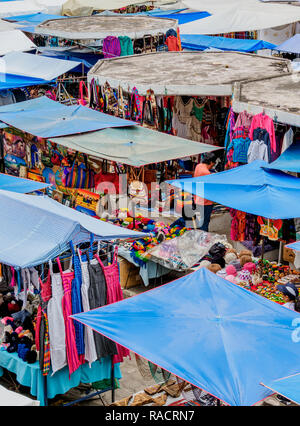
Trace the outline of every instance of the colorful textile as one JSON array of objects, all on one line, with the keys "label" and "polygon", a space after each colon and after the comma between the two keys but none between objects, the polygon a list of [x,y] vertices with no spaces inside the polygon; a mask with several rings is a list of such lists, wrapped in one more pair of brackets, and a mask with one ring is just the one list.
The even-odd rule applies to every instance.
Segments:
[{"label": "colorful textile", "polygon": [[119,36],[118,39],[119,39],[121,51],[120,56],[127,56],[132,55],[134,54],[133,43],[131,39],[127,36]]},{"label": "colorful textile", "polygon": [[[115,302],[123,300],[123,295],[120,283],[119,276],[118,262],[117,259],[118,247],[116,246],[113,256],[112,264],[105,266],[102,262],[99,256],[96,253],[95,258],[97,259],[103,270],[106,282],[106,290],[107,304],[115,303]],[[113,359],[115,363],[123,362],[123,358],[129,356],[129,350],[118,344],[116,345],[117,349],[118,355],[115,355]]]},{"label": "colorful textile", "polygon": [[104,58],[110,58],[119,57],[121,54],[121,47],[120,42],[118,38],[113,36],[109,36],[104,39],[102,51],[103,51]]},{"label": "colorful textile", "polygon": [[[72,242],[71,244],[73,255],[74,275],[74,279],[72,282],[72,291],[71,295],[72,299],[72,314],[74,314],[83,312],[82,299],[81,294],[82,278],[82,274],[80,262],[79,258],[75,251]],[[85,354],[84,335],[84,328],[83,324],[76,321],[74,324],[75,330],[75,335],[77,351],[79,356],[80,363],[84,363],[85,359],[84,354]]]},{"label": "colorful textile", "polygon": [[46,376],[49,374],[51,362],[50,361],[50,348],[49,333],[48,320],[47,313],[45,312],[43,312],[45,324],[45,328],[44,347],[44,358],[43,375]]},{"label": "colorful textile", "polygon": [[272,118],[271,118],[263,113],[262,113],[255,115],[252,120],[251,125],[249,132],[249,136],[252,141],[253,139],[253,133],[255,129],[260,128],[265,129],[269,133],[270,139],[270,145],[272,152],[276,151],[276,144],[275,131],[274,124]]},{"label": "colorful textile", "polygon": [[72,282],[75,276],[73,272],[63,272],[60,260],[58,257],[57,260],[62,279],[62,283],[64,291],[64,295],[62,301],[63,312],[65,324],[66,342],[66,351],[69,370],[70,375],[79,368],[80,364],[78,356],[77,348],[76,344],[74,323],[70,316],[72,313],[72,305],[71,296]]},{"label": "colorful textile", "polygon": [[168,51],[180,51],[180,48],[177,36],[170,36],[166,39],[165,43],[168,47]]}]

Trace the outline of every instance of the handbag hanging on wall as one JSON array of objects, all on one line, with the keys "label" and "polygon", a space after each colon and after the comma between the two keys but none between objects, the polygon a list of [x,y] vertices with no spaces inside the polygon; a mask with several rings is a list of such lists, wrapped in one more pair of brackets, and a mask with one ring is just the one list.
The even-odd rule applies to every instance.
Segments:
[{"label": "handbag hanging on wall", "polygon": [[[113,164],[114,172],[108,172],[108,166],[107,161],[103,161],[102,166],[102,170],[98,173],[96,174],[94,179],[95,181],[95,188],[98,193],[119,194],[123,190],[120,186],[120,180],[119,178],[120,174],[118,171],[117,166],[114,162]],[[112,183],[113,187],[111,185]]]},{"label": "handbag hanging on wall", "polygon": [[79,165],[77,161],[78,153],[77,151],[74,157],[72,167],[64,167],[63,173],[64,177],[63,182],[64,186],[68,188],[72,188],[89,189],[94,188],[95,184],[94,177],[94,172],[88,167],[86,154],[84,155],[85,163],[80,163]]}]

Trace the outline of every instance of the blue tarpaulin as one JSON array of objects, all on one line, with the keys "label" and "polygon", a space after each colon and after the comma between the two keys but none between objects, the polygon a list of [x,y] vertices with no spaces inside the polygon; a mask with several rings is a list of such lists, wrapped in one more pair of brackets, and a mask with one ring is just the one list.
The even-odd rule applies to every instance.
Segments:
[{"label": "blue tarpaulin", "polygon": [[1,58],[2,64],[2,69],[6,73],[0,72],[0,90],[14,88],[31,86],[36,85],[44,85],[55,80],[55,79],[78,66],[82,66],[79,61],[76,62],[67,60],[63,60],[55,58],[49,58],[39,55],[21,52],[10,52]]},{"label": "blue tarpaulin", "polygon": [[293,143],[290,147],[281,154],[279,158],[272,163],[270,163],[268,167],[275,169],[292,172],[300,172],[300,141],[298,141]]},{"label": "blue tarpaulin", "polygon": [[261,383],[266,387],[274,392],[279,394],[300,405],[300,374],[290,376],[265,383]]},{"label": "blue tarpaulin", "polygon": [[49,186],[49,184],[45,183],[37,182],[30,180],[4,174],[0,173],[0,189],[19,193],[28,193],[40,190],[45,188]]},{"label": "blue tarpaulin", "polygon": [[69,242],[73,241],[75,245],[81,242],[89,241],[91,232],[98,239],[105,240],[133,238],[144,238],[146,234],[128,230],[102,221],[68,207],[46,196],[38,196],[19,194],[7,191],[0,190],[0,263],[22,268],[39,265],[56,257],[69,248]]},{"label": "blue tarpaulin", "polygon": [[17,75],[12,75],[0,73],[0,90],[3,90],[17,88],[27,87],[39,85],[52,84],[53,82],[40,79]]},{"label": "blue tarpaulin", "polygon": [[29,14],[27,15],[23,15],[8,17],[2,18],[9,21],[16,22],[20,25],[23,25],[19,29],[26,32],[34,32],[36,26],[47,20],[58,19],[64,19],[68,17],[66,17],[57,15],[53,15],[40,12],[40,13]]},{"label": "blue tarpaulin", "polygon": [[221,172],[205,176],[168,181],[168,183],[187,192],[215,202],[231,208],[252,214],[262,216],[271,219],[287,219],[300,217],[300,203],[298,202],[300,195],[300,179],[280,171],[266,168],[268,163],[258,160],[249,164]]},{"label": "blue tarpaulin", "polygon": [[203,35],[183,34],[181,36],[181,40],[182,48],[193,50],[197,50],[202,51],[211,48],[227,51],[231,51],[252,52],[263,49],[274,49],[275,45],[265,41],[260,40],[238,39],[234,39],[223,37]]},{"label": "blue tarpaulin", "polygon": [[190,22],[205,18],[212,15],[209,14],[211,13],[205,12],[194,12],[174,13],[169,13],[169,11],[162,11],[164,12],[153,14],[150,15],[155,16],[161,18],[165,18],[174,19],[178,20],[178,24],[181,25]]},{"label": "blue tarpaulin", "polygon": [[296,241],[298,242],[287,244],[286,247],[292,249],[296,251],[300,251],[300,241]]},{"label": "blue tarpaulin", "polygon": [[283,43],[282,44],[275,47],[275,50],[283,52],[298,54],[300,54],[300,34],[297,34]]},{"label": "blue tarpaulin", "polygon": [[87,312],[71,316],[77,320],[166,370],[215,396],[229,405],[240,406],[252,405],[273,393],[259,384],[267,383],[281,376],[291,375],[299,372],[299,344],[294,343],[291,337],[294,330],[293,321],[300,318],[298,313],[229,282],[204,268],[177,280],[134,297]]},{"label": "blue tarpaulin", "polygon": [[41,97],[26,101],[0,107],[0,121],[31,134],[39,137],[46,138],[69,135],[97,130],[114,127],[122,127],[134,125],[138,123],[126,120],[96,111],[84,106],[79,105],[71,106],[66,106],[50,99],[46,97]]}]

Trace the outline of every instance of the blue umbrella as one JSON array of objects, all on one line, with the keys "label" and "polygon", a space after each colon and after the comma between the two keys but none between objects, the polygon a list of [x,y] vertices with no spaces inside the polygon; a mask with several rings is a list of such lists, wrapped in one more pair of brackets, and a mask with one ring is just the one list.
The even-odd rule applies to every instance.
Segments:
[{"label": "blue umbrella", "polygon": [[281,171],[270,169],[268,163],[258,160],[249,164],[232,169],[226,171],[205,176],[168,181],[169,184],[184,191],[204,198],[234,209],[271,219],[287,219],[300,217],[300,203],[298,202],[300,194],[300,180],[297,178]]},{"label": "blue umbrella", "polygon": [[259,384],[268,383],[278,377],[299,373],[299,345],[291,338],[295,329],[294,322],[300,319],[299,313],[291,310],[225,280],[204,268],[172,282],[131,298],[84,313],[72,315],[73,318],[114,341],[122,345],[155,364],[188,382],[208,392],[229,405],[241,406],[252,405],[269,396],[272,392]]},{"label": "blue umbrella", "polygon": [[37,182],[27,179],[21,178],[0,173],[0,189],[14,192],[19,193],[28,193],[41,190],[52,185],[45,183],[41,182]]}]

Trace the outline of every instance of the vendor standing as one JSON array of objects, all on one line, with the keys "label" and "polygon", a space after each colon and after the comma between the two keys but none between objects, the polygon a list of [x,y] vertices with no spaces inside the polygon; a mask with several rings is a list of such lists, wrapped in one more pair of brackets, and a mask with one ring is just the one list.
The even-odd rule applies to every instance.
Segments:
[{"label": "vendor standing", "polygon": [[[195,202],[197,209],[197,211],[201,211],[202,213],[200,221],[201,221],[200,225],[198,229],[208,232],[209,225],[213,208],[213,202],[202,198],[198,196],[195,196]],[[205,176],[211,174],[211,170],[214,166],[216,162],[216,157],[214,153],[207,153],[202,156],[201,162],[196,167],[194,173],[194,177]],[[196,221],[199,222],[199,220]]]}]

